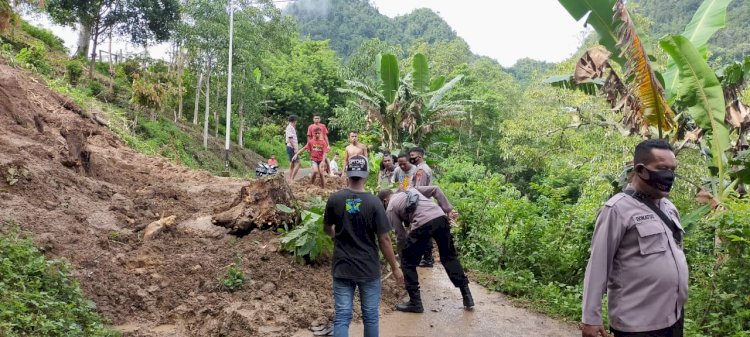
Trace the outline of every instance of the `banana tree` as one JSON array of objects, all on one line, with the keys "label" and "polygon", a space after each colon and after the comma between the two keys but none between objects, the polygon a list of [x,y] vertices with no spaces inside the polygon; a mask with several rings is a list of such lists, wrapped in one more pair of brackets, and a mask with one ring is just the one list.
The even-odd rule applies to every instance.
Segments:
[{"label": "banana tree", "polygon": [[[744,182],[745,170],[727,167],[733,165],[741,168],[738,154],[746,147],[746,131],[750,122],[750,111],[738,98],[750,70],[750,61],[728,67],[718,78],[706,63],[706,45],[709,38],[724,25],[728,0],[706,0],[698,10],[683,34],[679,36],[667,36],[660,41],[660,45],[670,56],[666,85],[670,100],[666,96],[657,75],[650,66],[650,62],[622,0],[612,2],[612,12],[600,2],[592,3],[588,1],[559,0],[575,18],[589,14],[588,21],[603,38],[599,41],[606,48],[624,58],[618,62],[627,70],[624,78],[629,79],[625,84],[609,64],[610,59],[603,47],[592,48],[579,60],[572,80],[576,85],[590,83],[594,80],[605,78],[604,84],[596,87],[596,91],[603,92],[613,108],[625,112],[624,122],[631,127],[639,123],[657,126],[660,138],[671,130],[672,139],[686,141],[693,140],[698,142],[709,159],[709,166],[714,176],[711,182],[711,191],[719,203],[730,194],[736,184]],[[676,117],[668,102],[673,102],[684,111],[680,119],[694,121],[698,128],[691,130],[684,129],[688,123],[682,123],[677,130]],[[726,157],[731,146],[729,134],[736,129],[740,137],[730,158]],[[552,84],[565,87],[564,78],[547,80]],[[610,38],[613,32],[617,32],[616,49],[612,49]],[[599,19],[610,13],[614,13],[612,23]],[[639,134],[649,136],[648,128],[641,128]]]},{"label": "banana tree", "polygon": [[365,111],[369,123],[376,122],[382,127],[382,144],[389,149],[396,149],[406,142],[418,144],[435,131],[438,125],[455,126],[465,113],[464,108],[469,101],[445,101],[445,95],[458,84],[463,76],[459,75],[447,82],[444,76],[431,78],[427,58],[422,54],[416,54],[412,60],[412,71],[401,77],[397,57],[392,54],[381,54],[376,59],[378,64],[377,69],[381,82],[377,89],[356,81],[347,81],[348,87],[339,88],[339,92],[350,94],[357,99],[359,108]]}]

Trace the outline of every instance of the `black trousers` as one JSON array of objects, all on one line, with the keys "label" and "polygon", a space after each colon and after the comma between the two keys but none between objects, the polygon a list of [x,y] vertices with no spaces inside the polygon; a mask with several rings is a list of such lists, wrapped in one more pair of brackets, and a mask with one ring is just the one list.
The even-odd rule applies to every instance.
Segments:
[{"label": "black trousers", "polygon": [[610,327],[611,332],[614,333],[615,337],[683,337],[684,319],[684,315],[673,326],[658,330],[642,332],[622,332]]},{"label": "black trousers", "polygon": [[435,219],[411,231],[401,252],[401,268],[404,275],[406,291],[419,291],[419,285],[418,274],[416,269],[422,256],[427,248],[427,245],[431,245],[430,239],[433,238],[437,244],[441,262],[454,286],[461,287],[468,284],[468,279],[458,258],[452,235],[450,231],[450,225],[447,217],[443,216]]},{"label": "black trousers", "polygon": [[432,261],[433,259],[433,240],[434,239],[430,238],[428,243],[427,248],[422,258],[424,260],[428,261]]}]

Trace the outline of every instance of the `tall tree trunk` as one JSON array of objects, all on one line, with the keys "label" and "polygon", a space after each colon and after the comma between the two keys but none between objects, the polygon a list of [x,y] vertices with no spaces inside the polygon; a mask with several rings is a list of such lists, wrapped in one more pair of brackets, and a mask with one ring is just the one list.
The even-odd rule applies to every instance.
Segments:
[{"label": "tall tree trunk", "polygon": [[98,23],[94,25],[93,26],[94,34],[93,39],[93,43],[91,53],[91,62],[89,72],[89,78],[93,80],[93,73],[96,63],[95,65],[96,59],[96,53],[99,37],[99,25]]},{"label": "tall tree trunk", "polygon": [[[214,110],[215,137],[218,138],[219,136],[219,118],[218,114],[219,108],[221,105],[221,103],[219,99],[220,91],[220,83],[219,81],[216,85],[216,107]],[[218,82],[219,78],[217,75],[217,80]]]},{"label": "tall tree trunk", "polygon": [[204,72],[203,70],[200,70],[200,73],[196,87],[195,94],[195,103],[194,107],[193,124],[196,125],[198,124],[199,102],[200,102],[200,91],[202,84]]},{"label": "tall tree trunk", "polygon": [[480,145],[482,142],[482,136],[480,133],[478,144],[477,142],[477,147],[475,160],[479,161],[481,145]]},{"label": "tall tree trunk", "polygon": [[203,146],[207,151],[208,143],[208,128],[210,108],[210,87],[211,65],[211,61],[209,60],[207,72],[206,82],[205,101],[205,115],[203,135]]},{"label": "tall tree trunk", "polygon": [[244,147],[244,142],[243,140],[244,136],[243,134],[245,122],[244,105],[244,100],[242,100],[241,102],[240,100],[239,111],[239,116],[240,118],[238,128],[239,126],[238,139],[238,144],[240,148]]},{"label": "tall tree trunk", "polygon": [[113,86],[115,73],[112,61],[112,31],[109,32],[108,57],[110,81],[109,86],[110,93],[114,93]]},{"label": "tall tree trunk", "polygon": [[177,51],[178,53],[178,73],[177,71],[178,77],[177,79],[178,83],[178,111],[177,113],[178,119],[182,120],[183,116],[183,111],[184,97],[183,86],[184,64],[184,56],[181,51],[181,47],[179,47]]},{"label": "tall tree trunk", "polygon": [[92,28],[90,24],[79,23],[78,25],[79,27],[77,48],[74,56],[77,57],[85,58],[88,52],[91,36]]}]

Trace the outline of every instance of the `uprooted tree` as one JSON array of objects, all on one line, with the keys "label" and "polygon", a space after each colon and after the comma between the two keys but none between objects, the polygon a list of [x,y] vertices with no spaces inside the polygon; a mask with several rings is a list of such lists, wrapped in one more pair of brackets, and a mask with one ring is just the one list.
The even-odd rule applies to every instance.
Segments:
[{"label": "uprooted tree", "polygon": [[245,234],[256,228],[263,229],[292,226],[299,221],[299,215],[294,209],[296,201],[283,175],[278,174],[268,177],[251,180],[248,185],[244,186],[235,200],[227,207],[216,211],[211,221],[216,225],[228,228],[230,234],[239,235]]}]

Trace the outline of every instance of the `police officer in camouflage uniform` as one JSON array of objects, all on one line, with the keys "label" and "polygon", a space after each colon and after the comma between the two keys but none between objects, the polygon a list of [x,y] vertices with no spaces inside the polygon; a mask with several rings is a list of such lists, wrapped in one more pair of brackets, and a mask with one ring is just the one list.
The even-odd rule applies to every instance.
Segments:
[{"label": "police officer in camouflage uniform", "polygon": [[688,283],[688,267],[682,247],[683,230],[680,224],[677,208],[667,199],[675,177],[676,159],[670,145],[662,140],[646,140],[637,145],[634,154],[634,177],[625,191],[612,197],[601,210],[598,216],[593,236],[591,254],[585,274],[582,317],[582,337],[609,336],[603,325],[601,310],[603,293],[608,295],[609,321],[610,329],[616,337],[681,337],[683,333],[683,306],[687,299]]}]

